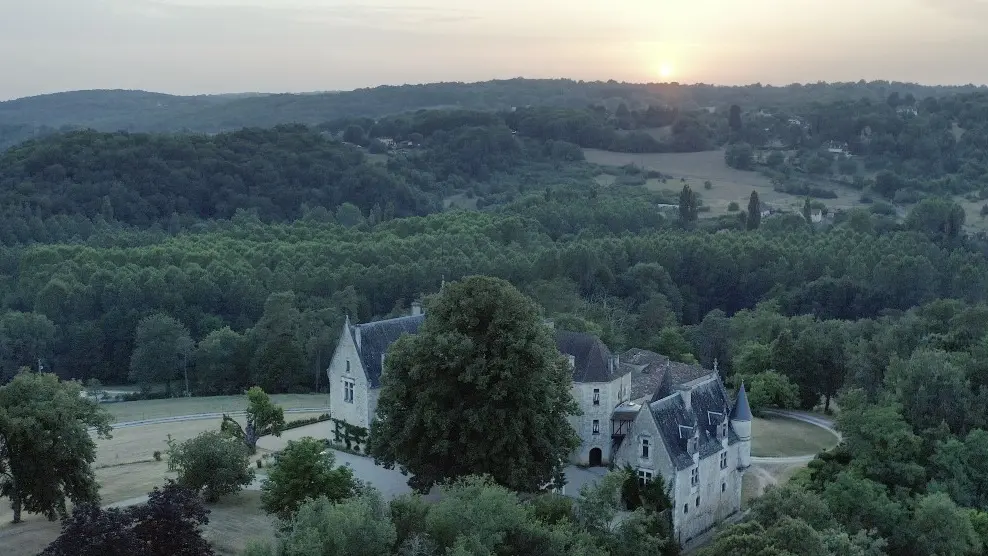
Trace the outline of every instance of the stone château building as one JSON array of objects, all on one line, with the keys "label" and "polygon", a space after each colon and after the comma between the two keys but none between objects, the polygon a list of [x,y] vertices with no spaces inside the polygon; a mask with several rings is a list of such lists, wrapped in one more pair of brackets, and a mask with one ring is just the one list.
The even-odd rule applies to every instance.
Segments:
[{"label": "stone ch\u00e2teau building", "polygon": [[[570,457],[572,464],[588,466],[632,466],[643,483],[661,475],[669,489],[674,506],[673,525],[679,543],[687,542],[740,510],[742,475],[750,463],[751,415],[743,385],[733,405],[715,366],[713,372],[694,366],[670,361],[664,356],[636,348],[619,355],[613,354],[601,340],[591,334],[554,330],[556,345],[573,370],[572,393],[583,414],[569,418],[582,442]],[[417,302],[408,316],[361,324],[346,321],[328,369],[331,417],[368,429],[374,416],[380,392],[380,380],[387,348],[404,333],[416,334],[426,318]]]}]

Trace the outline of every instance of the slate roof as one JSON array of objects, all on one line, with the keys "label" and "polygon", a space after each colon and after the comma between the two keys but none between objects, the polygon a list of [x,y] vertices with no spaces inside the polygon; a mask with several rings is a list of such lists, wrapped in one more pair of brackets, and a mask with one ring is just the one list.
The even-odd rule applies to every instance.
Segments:
[{"label": "slate roof", "polygon": [[680,426],[695,426],[695,418],[686,408],[682,398],[677,394],[648,404],[654,418],[664,445],[674,466],[679,470],[693,466],[693,458],[688,454],[686,440],[680,438]]},{"label": "slate roof", "polygon": [[600,339],[591,334],[557,330],[555,334],[557,348],[561,353],[574,356],[573,381],[578,383],[583,382],[609,382],[624,374],[633,370],[631,366],[612,363],[614,359],[610,351]]},{"label": "slate roof", "polygon": [[356,344],[357,329],[360,335],[359,350],[361,362],[371,388],[378,388],[380,384],[380,378],[382,370],[382,355],[386,353],[388,347],[398,339],[403,333],[416,334],[425,320],[425,315],[421,314],[378,321],[352,326],[351,331]]},{"label": "slate roof", "polygon": [[707,375],[711,372],[700,367],[683,363],[671,361],[666,356],[646,350],[635,348],[621,354],[622,365],[626,363],[633,366],[631,400],[645,399],[652,401],[656,401],[671,394],[675,386],[688,382]]},{"label": "slate roof", "polygon": [[737,399],[731,413],[730,417],[732,420],[745,421],[752,421],[752,416],[745,389],[744,384],[742,383],[738,393]]},{"label": "slate roof", "polygon": [[[720,452],[723,448],[718,436],[718,427],[730,411],[730,404],[727,392],[715,372],[704,377],[682,384],[681,388],[690,390],[690,400],[691,410],[687,410],[685,402],[678,391],[648,404],[657,425],[660,435],[674,465],[678,470],[693,466],[693,458],[687,451],[688,439],[695,432],[698,436],[698,450],[700,459],[704,459]],[[734,444],[740,440],[729,423],[728,430],[728,444]],[[687,437],[681,435],[681,427],[692,427],[692,430],[683,429]]]}]

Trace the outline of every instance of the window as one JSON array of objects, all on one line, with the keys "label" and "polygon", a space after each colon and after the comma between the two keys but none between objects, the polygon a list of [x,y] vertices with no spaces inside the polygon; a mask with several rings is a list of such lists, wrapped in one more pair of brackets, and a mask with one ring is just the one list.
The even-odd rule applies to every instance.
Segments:
[{"label": "window", "polygon": [[726,490],[726,482],[722,482],[722,492],[725,492]]},{"label": "window", "polygon": [[593,391],[593,405],[595,406],[599,406],[600,404],[600,389],[595,388]]},{"label": "window", "polygon": [[727,468],[728,463],[727,452],[725,451],[720,454],[720,467],[722,470]]},{"label": "window", "polygon": [[651,471],[643,470],[639,469],[637,473],[638,477],[638,481],[640,486],[644,486],[648,484],[652,479],[653,475]]},{"label": "window", "polygon": [[727,425],[726,423],[721,426],[721,435],[720,433],[721,438],[725,438],[727,435]]},{"label": "window", "polygon": [[695,506],[698,507],[699,507],[700,503],[700,499],[698,496],[695,501]]},{"label": "window", "polygon": [[698,486],[699,484],[699,471],[698,467],[696,467],[691,470],[691,486]]},{"label": "window", "polygon": [[688,504],[684,504],[683,511],[684,514],[687,514],[688,512]]},{"label": "window", "polygon": [[645,459],[649,458],[649,438],[641,438],[641,457]]},{"label": "window", "polygon": [[354,403],[354,382],[350,380],[344,380],[344,401],[347,403]]},{"label": "window", "polygon": [[592,425],[592,431],[594,435],[600,434],[600,426],[599,428],[600,423],[599,420],[594,419]]},{"label": "window", "polygon": [[346,360],[346,367],[345,372],[348,374],[350,374],[350,360]]}]

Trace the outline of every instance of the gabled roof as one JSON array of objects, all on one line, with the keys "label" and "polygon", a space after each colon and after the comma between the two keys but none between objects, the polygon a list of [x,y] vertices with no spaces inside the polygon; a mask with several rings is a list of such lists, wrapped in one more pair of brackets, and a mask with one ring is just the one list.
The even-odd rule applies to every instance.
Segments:
[{"label": "gabled roof", "polygon": [[731,420],[744,421],[752,421],[752,415],[748,402],[744,384],[742,383],[739,390],[736,401],[730,415]]},{"label": "gabled roof", "polygon": [[356,343],[357,329],[360,335],[359,350],[361,362],[371,388],[378,388],[380,384],[380,378],[382,370],[382,357],[390,346],[404,333],[413,334],[417,333],[424,321],[426,315],[420,314],[367,323],[354,326],[350,329]]},{"label": "gabled roof", "polygon": [[[704,459],[715,455],[724,449],[722,443],[718,436],[718,428],[727,416],[730,406],[728,394],[717,374],[712,372],[704,377],[679,385],[679,389],[690,391],[690,409],[687,409],[683,396],[678,390],[663,398],[650,402],[649,407],[670,458],[677,469],[683,469],[693,466],[693,459],[687,450],[687,438],[683,435],[688,432],[690,439],[695,431],[697,435],[699,458]],[[733,445],[740,440],[728,422],[728,445]]]},{"label": "gabled roof", "polygon": [[677,385],[689,382],[707,375],[711,372],[699,366],[672,361],[666,356],[646,350],[635,348],[621,354],[621,362],[629,364],[635,367],[632,376],[632,387],[631,400],[638,400],[643,398],[648,401],[656,401],[670,395]]},{"label": "gabled roof", "polygon": [[583,382],[609,382],[632,370],[630,367],[616,364],[610,351],[599,338],[591,334],[557,330],[555,334],[557,349],[562,353],[574,357],[573,381],[578,383]]},{"label": "gabled roof", "polygon": [[693,459],[687,451],[687,445],[681,436],[680,427],[694,427],[696,423],[693,415],[686,408],[681,395],[671,395],[661,400],[650,403],[649,408],[655,421],[664,446],[672,462],[676,469],[684,469],[693,466]]}]

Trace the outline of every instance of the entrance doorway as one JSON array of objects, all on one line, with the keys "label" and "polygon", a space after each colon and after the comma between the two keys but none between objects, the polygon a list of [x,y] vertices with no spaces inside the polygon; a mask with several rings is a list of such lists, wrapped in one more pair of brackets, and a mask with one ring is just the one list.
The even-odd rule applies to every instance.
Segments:
[{"label": "entrance doorway", "polygon": [[589,466],[602,466],[602,450],[599,448],[592,448],[589,453]]}]

